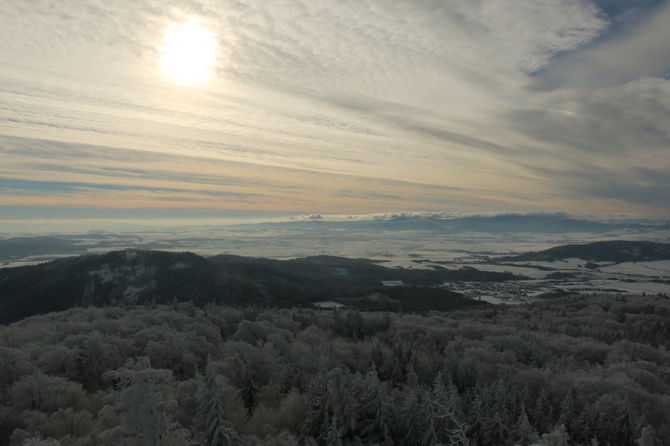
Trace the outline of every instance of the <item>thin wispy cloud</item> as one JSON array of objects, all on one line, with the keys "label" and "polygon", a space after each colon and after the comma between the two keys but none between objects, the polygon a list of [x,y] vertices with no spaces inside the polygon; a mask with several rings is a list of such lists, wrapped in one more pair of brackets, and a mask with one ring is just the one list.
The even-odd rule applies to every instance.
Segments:
[{"label": "thin wispy cloud", "polygon": [[640,11],[636,8],[619,18],[625,23],[616,33],[609,33],[593,44],[574,52],[565,55],[547,66],[545,72],[539,74],[537,84],[540,88],[551,89],[563,87],[573,87],[590,88],[624,84],[648,77],[667,75],[670,71],[670,46],[666,44],[670,39],[670,29],[667,25],[670,20],[670,4],[663,2],[659,5],[652,5]]},{"label": "thin wispy cloud", "polygon": [[[670,171],[670,55],[668,51],[670,4],[666,1],[615,2],[578,0],[506,1],[496,0],[420,1],[264,2],[251,0],[69,1],[25,0],[0,4],[0,176],[26,186],[1,189],[0,206],[39,206],[40,191],[29,185],[43,180],[55,186],[43,192],[43,204],[72,205],[78,196],[83,207],[97,200],[103,207],[159,207],[164,201],[176,201],[175,208],[266,211],[304,214],[367,213],[388,210],[468,212],[534,211],[670,213],[664,173]],[[217,53],[211,77],[200,85],[176,85],[160,67],[166,29],[185,22],[198,24],[215,38]],[[67,192],[54,185],[58,182],[68,185]]]}]

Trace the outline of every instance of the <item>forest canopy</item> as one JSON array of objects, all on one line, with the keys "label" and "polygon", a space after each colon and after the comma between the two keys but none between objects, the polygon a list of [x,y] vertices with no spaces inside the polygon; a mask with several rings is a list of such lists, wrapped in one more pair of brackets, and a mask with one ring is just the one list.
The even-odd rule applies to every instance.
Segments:
[{"label": "forest canopy", "polygon": [[0,328],[0,444],[123,445],[129,444],[388,445],[641,445],[670,444],[670,352],[670,302],[665,296],[571,296],[527,305],[416,314],[373,312],[343,309],[276,309],[256,307],[238,308],[213,304],[201,308],[189,303],[129,307],[80,308],[30,318]]}]

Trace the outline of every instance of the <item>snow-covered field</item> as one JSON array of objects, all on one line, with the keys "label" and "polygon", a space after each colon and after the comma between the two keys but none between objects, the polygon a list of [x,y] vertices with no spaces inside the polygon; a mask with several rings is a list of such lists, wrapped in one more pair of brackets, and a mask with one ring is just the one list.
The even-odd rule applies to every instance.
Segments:
[{"label": "snow-covered field", "polygon": [[665,261],[643,262],[629,262],[606,266],[599,268],[603,272],[620,274],[644,276],[649,277],[663,277],[670,278],[670,261],[666,260]]}]

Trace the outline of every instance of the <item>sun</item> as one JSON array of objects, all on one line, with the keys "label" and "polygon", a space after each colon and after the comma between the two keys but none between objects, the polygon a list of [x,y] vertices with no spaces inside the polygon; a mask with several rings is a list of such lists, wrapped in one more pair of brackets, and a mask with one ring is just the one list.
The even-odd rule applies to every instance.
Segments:
[{"label": "sun", "polygon": [[194,20],[190,20],[186,22],[170,26],[165,30],[163,43],[160,47],[161,54],[160,65],[162,70],[175,84],[193,86],[203,83],[211,77],[216,64],[218,47],[215,34]]}]

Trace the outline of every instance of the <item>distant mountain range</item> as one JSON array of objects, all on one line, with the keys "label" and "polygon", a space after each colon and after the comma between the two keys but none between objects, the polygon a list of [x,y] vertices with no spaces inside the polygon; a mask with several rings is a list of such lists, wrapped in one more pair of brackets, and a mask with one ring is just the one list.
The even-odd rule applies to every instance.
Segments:
[{"label": "distant mountain range", "polygon": [[265,228],[286,229],[340,229],[363,230],[409,231],[426,231],[452,233],[471,232],[494,233],[546,233],[550,234],[583,232],[588,233],[603,233],[625,229],[643,231],[670,229],[670,222],[605,222],[573,218],[564,214],[556,213],[538,214],[503,214],[491,216],[470,216],[454,218],[447,218],[412,216],[403,216],[382,219],[333,221],[325,219],[314,219],[240,225],[235,225],[231,227],[243,230]]},{"label": "distant mountain range", "polygon": [[[235,305],[263,305],[285,307],[310,305],[316,302],[330,300],[365,309],[406,310],[450,309],[479,304],[442,288],[429,287],[450,280],[489,281],[517,280],[522,277],[507,273],[485,272],[472,269],[453,271],[440,268],[433,270],[385,268],[369,260],[324,256],[282,261],[226,255],[206,258],[190,253],[126,250],[102,254],[65,258],[38,265],[0,269],[0,323],[8,323],[33,315],[64,310],[76,306],[127,305],[191,301],[200,306],[213,302]],[[383,281],[402,282],[403,286],[384,286]]]},{"label": "distant mountain range", "polygon": [[550,262],[572,258],[578,258],[586,261],[619,263],[626,262],[635,262],[665,260],[670,260],[670,244],[640,241],[616,241],[601,241],[583,244],[573,244],[560,246],[537,252],[531,252],[515,256],[503,257],[502,261],[541,261]]},{"label": "distant mountain range", "polygon": [[167,231],[164,238],[159,240],[149,232],[122,234],[95,233],[30,237],[20,237],[0,239],[0,265],[24,261],[32,262],[50,260],[64,256],[132,248],[146,250],[157,249],[179,251],[193,249],[194,243],[215,245],[221,241],[216,234],[217,229],[225,232],[232,241],[237,237],[265,235],[269,241],[282,237],[298,236],[304,242],[306,236],[315,239],[327,237],[330,241],[342,236],[357,237],[363,241],[373,235],[397,232],[411,239],[411,232],[418,232],[432,237],[450,236],[458,238],[467,238],[469,234],[515,235],[520,234],[592,234],[605,237],[609,232],[643,234],[654,231],[670,230],[670,222],[605,222],[573,218],[563,214],[503,214],[492,216],[471,216],[456,218],[440,218],[433,216],[397,216],[393,218],[330,220],[317,216],[311,219],[223,226],[207,226],[204,237],[193,235],[194,229]]}]

